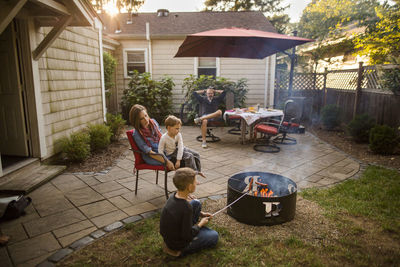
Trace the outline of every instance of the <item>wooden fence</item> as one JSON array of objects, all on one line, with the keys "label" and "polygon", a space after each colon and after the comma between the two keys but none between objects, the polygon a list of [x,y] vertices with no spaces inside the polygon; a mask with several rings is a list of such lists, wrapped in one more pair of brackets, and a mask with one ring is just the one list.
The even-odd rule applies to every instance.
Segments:
[{"label": "wooden fence", "polygon": [[[327,71],[320,73],[309,74],[299,73],[294,73],[292,97],[299,99],[305,103],[303,106],[303,119],[311,121],[318,120],[322,107],[328,104],[334,104],[342,108],[343,122],[347,123],[353,119],[355,115],[367,113],[366,114],[375,119],[378,124],[385,124],[394,127],[400,127],[400,96],[395,95],[390,91],[382,88],[376,66],[363,66],[361,63],[358,69]],[[275,90],[275,107],[281,107],[284,100],[288,98],[288,72],[278,71],[276,75]]]}]

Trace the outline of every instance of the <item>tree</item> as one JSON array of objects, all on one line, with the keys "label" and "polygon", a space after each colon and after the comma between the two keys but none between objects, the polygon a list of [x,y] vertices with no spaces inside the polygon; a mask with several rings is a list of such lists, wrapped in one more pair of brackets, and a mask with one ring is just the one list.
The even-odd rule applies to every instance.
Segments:
[{"label": "tree", "polygon": [[356,54],[363,55],[368,55],[370,59],[370,64],[376,64],[393,63],[400,64],[400,0],[396,0],[394,5],[391,6],[386,3],[380,7],[376,9],[376,14],[379,19],[376,23],[370,22],[367,26],[365,33],[355,38],[356,48],[361,48]]},{"label": "tree", "polygon": [[144,0],[95,0],[91,1],[92,5],[97,12],[104,13],[108,11],[109,11],[110,7],[115,7],[118,12],[121,13],[121,11],[134,12],[132,11],[137,12],[140,7],[144,4]]},{"label": "tree", "polygon": [[284,34],[285,33],[289,33],[292,31],[291,28],[290,19],[288,15],[286,14],[282,14],[284,15],[274,15],[266,17],[268,18],[268,19],[275,28],[276,29],[278,33]]},{"label": "tree", "polygon": [[271,14],[276,13],[282,12],[289,7],[288,6],[282,7],[281,4],[282,0],[206,0],[204,4],[205,4],[207,12],[208,11],[243,11],[256,10]]},{"label": "tree", "polygon": [[356,22],[359,25],[363,25],[367,22],[375,21],[376,19],[375,8],[381,5],[378,0],[313,0],[303,11],[299,24],[299,32],[300,36],[310,38],[322,40],[333,35],[340,34],[343,27]]}]

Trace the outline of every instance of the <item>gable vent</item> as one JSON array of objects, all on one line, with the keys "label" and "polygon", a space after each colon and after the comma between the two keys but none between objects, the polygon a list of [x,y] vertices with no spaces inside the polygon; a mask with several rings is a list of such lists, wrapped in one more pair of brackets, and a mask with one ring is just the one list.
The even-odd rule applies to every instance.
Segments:
[{"label": "gable vent", "polygon": [[169,10],[167,9],[158,9],[157,12],[157,16],[160,17],[167,17],[169,14]]}]

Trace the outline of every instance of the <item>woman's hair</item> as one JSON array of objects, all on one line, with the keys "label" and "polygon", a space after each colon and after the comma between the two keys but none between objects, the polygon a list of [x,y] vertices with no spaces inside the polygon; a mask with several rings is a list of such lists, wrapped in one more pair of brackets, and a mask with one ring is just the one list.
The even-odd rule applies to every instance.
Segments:
[{"label": "woman's hair", "polygon": [[191,184],[192,184],[195,178],[196,173],[193,169],[186,167],[176,170],[176,171],[173,178],[173,182],[176,188],[180,191],[184,191],[190,183]]},{"label": "woman's hair", "polygon": [[138,104],[135,104],[131,109],[129,113],[129,120],[131,125],[137,130],[138,130],[141,128],[140,119],[140,114],[142,111],[146,111],[147,113],[147,109],[143,106]]},{"label": "woman's hair", "polygon": [[169,115],[165,120],[165,127],[172,127],[178,124],[181,125],[182,125],[182,121],[180,119],[173,115]]}]

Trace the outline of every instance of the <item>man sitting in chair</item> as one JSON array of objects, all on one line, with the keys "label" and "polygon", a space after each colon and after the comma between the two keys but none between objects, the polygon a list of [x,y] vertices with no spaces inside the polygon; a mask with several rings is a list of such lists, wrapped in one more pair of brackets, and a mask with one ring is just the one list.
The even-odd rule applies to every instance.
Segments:
[{"label": "man sitting in chair", "polygon": [[[206,137],[207,129],[207,125],[208,121],[212,121],[222,117],[222,111],[218,107],[220,103],[221,103],[225,96],[226,92],[222,90],[216,90],[210,86],[207,90],[202,90],[194,91],[193,94],[199,102],[201,106],[200,110],[201,112],[200,117],[193,119],[196,124],[201,124],[202,142],[202,148],[207,148]],[[221,94],[215,98],[215,93],[219,93]],[[206,96],[201,96],[204,92],[206,92]]]}]

